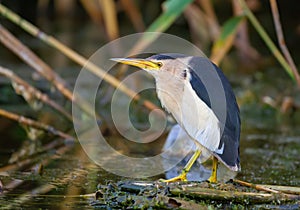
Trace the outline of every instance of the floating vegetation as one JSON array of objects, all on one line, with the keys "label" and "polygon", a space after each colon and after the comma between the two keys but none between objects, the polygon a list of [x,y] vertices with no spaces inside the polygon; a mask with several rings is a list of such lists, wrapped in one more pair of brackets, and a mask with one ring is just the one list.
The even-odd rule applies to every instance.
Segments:
[{"label": "floating vegetation", "polygon": [[[122,181],[121,182],[115,183],[110,182],[105,185],[99,185],[95,197],[96,201],[93,201],[91,205],[98,208],[103,208],[107,207],[111,208],[130,209],[145,209],[149,208],[158,209],[172,209],[176,208],[185,209],[199,209],[209,205],[221,208],[241,206],[252,206],[264,204],[291,206],[299,206],[300,194],[300,188],[274,186],[261,186],[257,189],[256,189],[233,182],[225,184],[210,184],[207,182],[196,183],[198,182],[176,183],[148,182]],[[271,190],[272,187],[276,188],[279,191]],[[273,192],[266,192],[267,188]]]}]

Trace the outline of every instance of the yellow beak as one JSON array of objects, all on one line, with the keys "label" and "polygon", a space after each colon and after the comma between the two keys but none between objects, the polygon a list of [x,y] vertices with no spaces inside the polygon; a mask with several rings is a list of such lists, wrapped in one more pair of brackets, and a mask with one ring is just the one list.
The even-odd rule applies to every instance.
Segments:
[{"label": "yellow beak", "polygon": [[121,63],[133,66],[146,70],[159,70],[161,66],[160,63],[159,63],[144,59],[128,58],[112,58],[111,60]]}]

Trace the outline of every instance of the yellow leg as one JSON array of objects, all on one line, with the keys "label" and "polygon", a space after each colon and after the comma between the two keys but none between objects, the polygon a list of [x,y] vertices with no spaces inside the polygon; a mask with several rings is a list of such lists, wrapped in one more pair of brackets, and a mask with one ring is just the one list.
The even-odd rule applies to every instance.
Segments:
[{"label": "yellow leg", "polygon": [[207,180],[211,183],[217,183],[217,172],[218,164],[218,160],[217,158],[213,156],[213,162],[212,169],[212,173],[209,179]]},{"label": "yellow leg", "polygon": [[186,174],[187,176],[187,174],[190,170],[192,166],[198,158],[200,156],[201,152],[200,150],[196,150],[195,152],[186,165],[183,169],[180,175],[177,176],[173,178],[166,180],[161,180],[164,182],[170,182],[183,181],[187,181]]}]

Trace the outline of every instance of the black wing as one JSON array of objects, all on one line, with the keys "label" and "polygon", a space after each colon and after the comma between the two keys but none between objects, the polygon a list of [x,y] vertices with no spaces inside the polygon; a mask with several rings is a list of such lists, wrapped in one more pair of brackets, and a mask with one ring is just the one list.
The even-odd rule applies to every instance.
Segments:
[{"label": "black wing", "polygon": [[[219,149],[221,148],[224,142],[224,149],[222,154],[215,153],[215,156],[217,156],[228,166],[232,169],[239,169],[240,165],[239,154],[240,126],[240,120],[239,109],[236,100],[235,96],[229,82],[223,73],[215,64],[211,63],[208,59],[199,57],[194,57],[191,61],[190,66],[199,66],[204,67],[202,68],[198,68],[190,69],[191,78],[190,82],[192,87],[200,98],[207,104],[207,106],[211,108],[211,101],[208,93],[206,88],[199,75],[204,73],[210,69],[214,69],[217,73],[220,79],[225,93],[226,105],[226,119],[223,132],[220,140]],[[204,68],[205,66],[210,66],[210,68]],[[218,115],[215,111],[215,113],[218,118]]]}]

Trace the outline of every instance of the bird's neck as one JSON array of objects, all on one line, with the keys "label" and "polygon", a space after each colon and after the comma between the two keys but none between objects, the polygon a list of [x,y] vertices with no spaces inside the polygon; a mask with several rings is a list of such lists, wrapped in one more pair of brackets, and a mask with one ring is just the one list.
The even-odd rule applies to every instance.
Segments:
[{"label": "bird's neck", "polygon": [[158,78],[156,78],[156,87],[158,98],[160,99],[161,103],[161,104],[168,112],[173,114],[173,115],[176,120],[180,117],[175,115],[177,114],[175,113],[182,113],[180,112],[181,106],[180,108],[182,101],[182,93],[184,90],[184,84],[180,82],[174,78],[169,73]]}]

